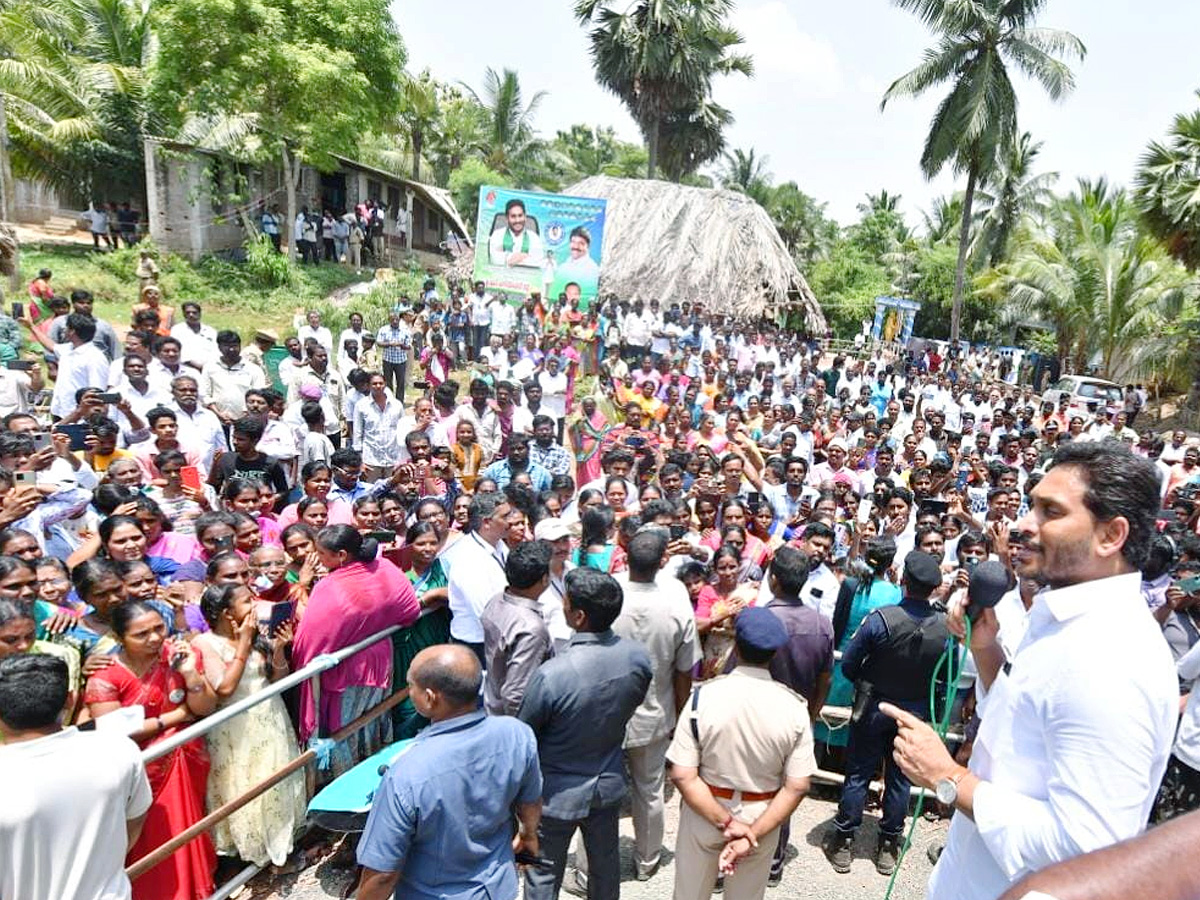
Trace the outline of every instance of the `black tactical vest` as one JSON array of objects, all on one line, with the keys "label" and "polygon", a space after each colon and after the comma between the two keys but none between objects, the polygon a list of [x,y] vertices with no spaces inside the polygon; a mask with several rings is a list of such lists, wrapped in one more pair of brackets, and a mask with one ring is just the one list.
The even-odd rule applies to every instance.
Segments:
[{"label": "black tactical vest", "polygon": [[883,617],[888,636],[884,642],[872,649],[860,673],[860,680],[871,683],[876,700],[920,701],[928,698],[931,678],[950,636],[943,613],[933,612],[922,620],[915,619],[897,605],[882,607],[875,611]]}]

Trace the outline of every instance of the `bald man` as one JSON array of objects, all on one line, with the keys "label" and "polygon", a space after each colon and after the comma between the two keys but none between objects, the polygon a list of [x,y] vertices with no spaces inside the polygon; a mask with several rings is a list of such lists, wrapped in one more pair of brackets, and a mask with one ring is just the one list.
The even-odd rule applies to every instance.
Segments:
[{"label": "bald man", "polygon": [[[537,855],[542,786],[535,735],[527,724],[509,716],[487,717],[477,704],[483,674],[475,654],[463,645],[438,645],[419,652],[409,667],[407,684],[412,704],[431,722],[385,776],[377,792],[357,856],[363,871],[356,896],[361,900],[455,896],[486,896],[501,900],[512,900],[519,894],[513,849]],[[514,813],[521,824],[515,844],[510,830]]]}]

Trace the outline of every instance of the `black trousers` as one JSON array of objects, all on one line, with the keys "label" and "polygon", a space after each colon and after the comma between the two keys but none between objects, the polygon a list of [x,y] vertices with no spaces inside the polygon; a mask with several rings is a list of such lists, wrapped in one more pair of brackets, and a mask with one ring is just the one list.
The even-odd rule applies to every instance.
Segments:
[{"label": "black trousers", "polygon": [[525,874],[525,900],[557,900],[562,885],[569,846],[577,828],[582,830],[583,842],[588,861],[588,900],[618,900],[620,893],[620,862],[618,830],[620,803],[606,807],[593,808],[585,818],[578,820],[564,820],[543,816],[539,828],[539,848],[542,856],[555,862],[552,869],[529,867]]}]

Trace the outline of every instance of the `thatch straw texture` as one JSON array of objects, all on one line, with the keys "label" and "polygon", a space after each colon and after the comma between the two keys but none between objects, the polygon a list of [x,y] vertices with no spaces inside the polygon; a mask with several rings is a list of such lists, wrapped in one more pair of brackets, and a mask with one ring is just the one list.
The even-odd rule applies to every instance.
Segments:
[{"label": "thatch straw texture", "polygon": [[628,301],[658,299],[662,304],[689,301],[710,311],[742,319],[773,318],[787,311],[799,310],[810,333],[823,334],[826,326],[820,306],[765,210],[746,195],[731,191],[690,187],[661,181],[592,176],[564,189],[563,194],[607,199],[599,293]]}]

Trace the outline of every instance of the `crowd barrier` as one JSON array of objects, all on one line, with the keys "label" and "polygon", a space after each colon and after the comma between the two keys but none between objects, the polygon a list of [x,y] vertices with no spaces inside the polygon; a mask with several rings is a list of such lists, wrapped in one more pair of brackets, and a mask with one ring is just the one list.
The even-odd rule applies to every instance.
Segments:
[{"label": "crowd barrier", "polygon": [[[312,681],[353,655],[401,630],[400,626],[392,626],[334,653],[320,655],[301,669],[275,682],[262,691],[217,711],[167,739],[145,749],[142,754],[143,762],[150,762],[207,733],[261,703],[306,681]],[[127,874],[132,879],[147,871],[288,777],[317,759],[318,749],[310,748],[238,797],[211,812],[188,828],[127,867]],[[396,692],[328,737],[333,742],[343,741],[408,698],[407,688]],[[217,889],[207,900],[225,900],[255,876],[263,867],[250,863]],[[844,727],[848,722],[851,710],[847,707],[823,706],[818,717],[830,727]],[[812,778],[818,782],[840,786],[845,778],[838,773],[820,769]],[[313,703],[319,705],[319,680],[313,684]],[[949,733],[948,740],[962,740],[961,734]],[[873,781],[872,789],[877,790],[881,787]],[[913,787],[914,796],[922,791]]]}]

